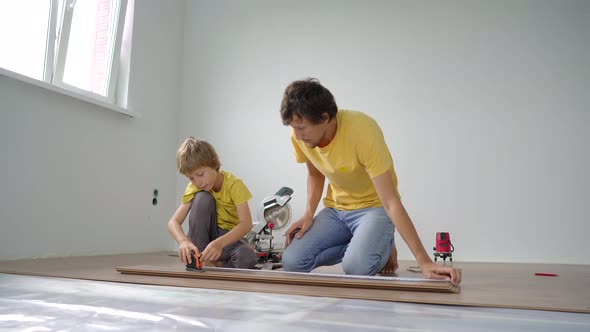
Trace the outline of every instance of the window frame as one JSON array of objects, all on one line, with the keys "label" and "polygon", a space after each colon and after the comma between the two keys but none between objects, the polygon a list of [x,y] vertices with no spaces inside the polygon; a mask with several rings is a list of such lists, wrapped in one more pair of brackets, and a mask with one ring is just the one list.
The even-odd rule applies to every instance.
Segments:
[{"label": "window frame", "polygon": [[63,81],[69,36],[71,28],[73,12],[71,5],[75,5],[76,0],[63,0],[62,17],[62,22],[57,22],[60,15],[58,11],[60,0],[50,0],[50,11],[48,17],[48,26],[46,39],[43,76],[41,80],[0,67],[0,75],[18,80],[106,108],[134,117],[141,117],[138,113],[128,110],[125,106],[117,104],[117,87],[119,79],[119,69],[121,61],[121,49],[128,5],[128,0],[117,0],[119,4],[116,9],[115,18],[113,22],[112,47],[112,52],[109,56],[107,63],[108,75],[106,82],[105,96],[70,85]]},{"label": "window frame", "polygon": [[[63,81],[68,48],[74,9],[76,0],[64,0],[61,29],[56,41],[50,41],[52,35],[48,36],[49,44],[53,45],[57,44],[57,52],[50,53],[49,46],[47,49],[46,59],[50,60],[51,54],[56,54],[56,58],[54,62],[46,62],[46,72],[52,70],[50,83],[57,86],[112,104],[116,104],[116,89],[120,59],[120,54],[127,4],[127,0],[117,0],[119,4],[116,9],[114,24],[113,28],[112,51],[107,62],[108,72],[106,95],[104,96],[68,84]],[[57,9],[59,0],[51,0],[51,12],[57,14]],[[55,24],[50,18],[50,24]],[[56,16],[55,22],[58,21]]]}]

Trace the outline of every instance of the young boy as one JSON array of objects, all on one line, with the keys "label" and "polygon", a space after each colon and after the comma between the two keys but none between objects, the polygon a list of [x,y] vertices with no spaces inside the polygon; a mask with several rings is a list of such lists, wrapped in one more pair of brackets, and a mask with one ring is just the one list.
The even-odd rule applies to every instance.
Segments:
[{"label": "young boy", "polygon": [[[242,180],[229,172],[220,170],[220,163],[219,158],[212,145],[205,141],[190,136],[182,144],[177,153],[177,165],[178,171],[190,180],[183,195],[181,204],[168,223],[169,232],[179,244],[179,257],[182,262],[188,265],[191,261],[191,251],[200,256],[202,261],[222,261],[224,267],[245,268],[254,268],[257,258],[255,252],[242,238],[251,230],[252,224],[248,201],[252,196]],[[181,226],[187,215],[189,216],[189,232],[187,238]]]}]

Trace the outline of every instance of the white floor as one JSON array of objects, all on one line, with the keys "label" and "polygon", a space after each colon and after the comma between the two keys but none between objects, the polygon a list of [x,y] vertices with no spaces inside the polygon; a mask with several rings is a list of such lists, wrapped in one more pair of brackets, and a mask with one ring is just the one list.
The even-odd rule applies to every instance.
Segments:
[{"label": "white floor", "polygon": [[0,274],[0,331],[166,331],[175,330],[198,331],[282,331],[471,331],[590,331],[590,315],[541,311],[518,310],[415,304],[241,292],[174,287],[150,286],[66,279]]}]

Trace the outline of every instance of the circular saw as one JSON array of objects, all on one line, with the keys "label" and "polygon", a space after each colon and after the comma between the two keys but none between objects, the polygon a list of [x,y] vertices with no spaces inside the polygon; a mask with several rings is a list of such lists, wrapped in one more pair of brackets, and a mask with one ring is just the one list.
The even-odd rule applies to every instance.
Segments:
[{"label": "circular saw", "polygon": [[290,201],[293,190],[287,187],[283,187],[272,196],[267,197],[262,201],[262,205],[259,212],[262,216],[262,218],[267,224],[272,223],[274,226],[274,230],[279,230],[288,225],[291,220],[292,212],[290,205],[287,203]]},{"label": "circular saw", "polygon": [[281,187],[274,195],[264,198],[258,210],[257,220],[253,224],[252,229],[244,238],[255,250],[260,259],[264,262],[271,261],[275,262],[280,261],[280,254],[282,251],[274,248],[273,243],[273,231],[279,230],[284,228],[290,223],[292,216],[292,211],[289,203],[293,190],[287,187]]}]

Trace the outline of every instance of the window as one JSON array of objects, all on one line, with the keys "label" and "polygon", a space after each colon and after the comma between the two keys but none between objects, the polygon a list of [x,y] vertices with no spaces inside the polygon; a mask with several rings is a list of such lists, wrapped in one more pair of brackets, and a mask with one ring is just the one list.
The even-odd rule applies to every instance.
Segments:
[{"label": "window", "polygon": [[128,0],[0,0],[0,44],[2,48],[0,55],[0,66],[10,71],[27,76],[106,103],[115,104],[116,84],[119,66],[121,45],[127,2]]},{"label": "window", "polygon": [[20,1],[0,0],[1,5],[0,16],[0,46],[2,50],[0,53],[0,67],[43,81],[45,60],[46,46],[50,8],[51,1]]}]

